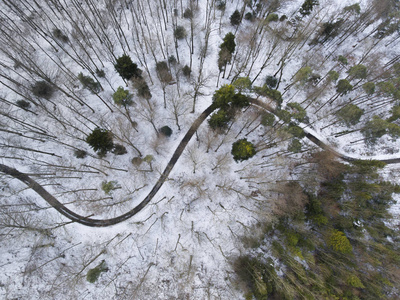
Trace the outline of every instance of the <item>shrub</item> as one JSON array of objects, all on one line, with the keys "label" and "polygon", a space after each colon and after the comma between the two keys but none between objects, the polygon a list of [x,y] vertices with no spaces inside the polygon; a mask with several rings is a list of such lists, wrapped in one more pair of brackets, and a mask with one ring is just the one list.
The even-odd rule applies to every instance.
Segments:
[{"label": "shrub", "polygon": [[227,113],[224,109],[220,109],[216,112],[214,112],[208,120],[208,123],[210,127],[214,130],[219,129],[223,129],[227,128],[228,123],[231,121],[232,117],[231,115]]},{"label": "shrub", "polygon": [[218,108],[227,108],[232,100],[234,95],[235,95],[235,89],[233,85],[224,84],[220,89],[219,89],[214,93],[213,100],[214,105]]},{"label": "shrub", "polygon": [[291,114],[289,111],[285,110],[278,110],[277,112],[276,110],[276,115],[285,123],[289,123],[291,120],[292,115]]},{"label": "shrub", "polygon": [[186,29],[182,26],[177,26],[174,31],[174,35],[176,39],[180,40],[185,38],[187,35]]},{"label": "shrub", "polygon": [[254,16],[251,12],[247,12],[244,16],[244,19],[250,21],[250,22],[254,21],[255,17]]},{"label": "shrub", "polygon": [[101,91],[101,86],[99,82],[95,81],[92,77],[83,75],[83,74],[81,71],[78,75],[78,79],[83,86],[85,88],[89,90],[93,93],[97,93]]},{"label": "shrub", "polygon": [[250,77],[240,77],[233,82],[233,86],[240,92],[243,90],[245,90],[250,91],[251,89],[252,84],[250,79],[248,78]]},{"label": "shrub", "polygon": [[294,119],[300,122],[303,122],[306,118],[307,117],[306,112],[301,106],[299,103],[293,102],[288,104],[287,105],[288,111],[289,111]]},{"label": "shrub", "polygon": [[333,231],[330,235],[328,242],[328,245],[335,251],[345,254],[351,253],[353,249],[350,243],[345,234],[341,231],[337,230],[333,230]]},{"label": "shrub", "polygon": [[290,123],[286,130],[288,133],[297,138],[301,138],[305,137],[305,133],[303,129],[300,127],[292,123]]},{"label": "shrub", "polygon": [[162,134],[167,137],[170,137],[171,136],[173,132],[171,128],[168,126],[164,126],[160,128],[159,131]]},{"label": "shrub", "polygon": [[272,13],[268,15],[265,20],[267,22],[277,22],[279,20],[279,16],[277,14],[273,13]]},{"label": "shrub", "polygon": [[143,159],[139,157],[133,157],[131,161],[133,165],[138,166],[140,166],[143,161]]},{"label": "shrub", "polygon": [[359,3],[358,3],[344,7],[343,11],[346,12],[354,13],[359,14],[360,14],[361,10]]},{"label": "shrub", "polygon": [[300,13],[302,16],[306,16],[311,14],[311,10],[312,11],[314,6],[319,4],[318,0],[305,0],[305,1],[302,5],[300,9]]},{"label": "shrub", "polygon": [[120,188],[117,181],[103,181],[101,185],[102,190],[107,194],[108,194],[112,193],[110,192],[117,189]]},{"label": "shrub", "polygon": [[84,150],[83,150],[78,149],[74,151],[74,156],[77,158],[82,159],[86,157],[87,156],[87,152]]},{"label": "shrub", "polygon": [[338,61],[344,65],[347,65],[348,63],[348,62],[347,58],[341,55],[338,56]]},{"label": "shrub", "polygon": [[99,265],[94,268],[89,270],[87,274],[86,278],[88,282],[93,283],[97,281],[101,273],[104,272],[108,271],[108,269],[104,260],[99,264]]},{"label": "shrub", "polygon": [[300,141],[296,138],[293,138],[291,142],[288,146],[287,150],[294,153],[298,153],[302,151],[301,150],[302,146]]},{"label": "shrub", "polygon": [[254,91],[258,94],[262,96],[271,98],[272,99],[276,102],[279,108],[283,100],[282,98],[282,94],[277,90],[273,89],[271,89],[266,85],[262,86],[264,87],[254,87]]},{"label": "shrub", "polygon": [[261,125],[266,126],[272,126],[275,120],[275,118],[273,114],[269,113],[264,113],[261,118]]},{"label": "shrub", "polygon": [[133,95],[129,93],[129,90],[125,90],[124,88],[120,86],[117,90],[112,96],[115,103],[115,104],[125,106],[129,106],[133,104],[133,100],[132,102]]},{"label": "shrub", "polygon": [[229,32],[230,33],[227,33],[223,39],[223,43],[220,46],[221,49],[226,48],[231,54],[234,53],[236,45],[235,41],[235,36],[233,33]]},{"label": "shrub", "polygon": [[128,55],[124,54],[116,60],[116,64],[114,65],[115,69],[119,74],[122,78],[128,80],[132,78],[141,78],[142,71],[137,67],[137,64],[133,63],[131,59]]},{"label": "shrub", "polygon": [[358,288],[364,288],[366,287],[362,284],[361,280],[355,275],[354,274],[350,275],[347,279],[347,284],[353,287]]},{"label": "shrub", "polygon": [[47,99],[51,98],[54,92],[54,90],[53,86],[49,83],[45,81],[37,81],[32,87],[32,92],[35,96],[40,97]]},{"label": "shrub", "polygon": [[376,141],[376,139],[381,137],[385,134],[388,127],[388,123],[387,121],[382,119],[377,116],[373,116],[372,120],[368,121],[364,127],[361,131],[364,135],[365,137],[369,139],[372,143]]},{"label": "shrub", "polygon": [[67,36],[64,34],[63,33],[60,29],[56,28],[55,28],[52,33],[53,33],[54,37],[59,40],[65,43],[67,43],[69,40],[68,36]]},{"label": "shrub", "polygon": [[359,64],[360,65],[356,65],[350,68],[348,72],[350,77],[357,79],[365,79],[367,76],[367,69],[365,65]]},{"label": "shrub", "polygon": [[239,11],[237,10],[235,10],[233,14],[230,17],[230,22],[232,26],[236,26],[240,24],[241,20],[241,15]]},{"label": "shrub", "polygon": [[330,80],[335,82],[337,81],[339,77],[339,73],[336,71],[332,70],[328,72],[328,76]]},{"label": "shrub", "polygon": [[363,87],[364,90],[367,95],[372,95],[375,91],[375,83],[371,82],[366,82],[368,83],[364,83],[362,87]]},{"label": "shrub", "polygon": [[311,67],[307,66],[306,66],[299,69],[294,78],[294,81],[299,83],[302,86],[306,84],[309,80],[310,76],[312,75],[312,71]]},{"label": "shrub", "polygon": [[226,5],[226,1],[224,0],[217,0],[215,4],[217,9],[220,10],[225,10]]},{"label": "shrub", "polygon": [[101,69],[100,71],[100,69],[96,69],[96,75],[101,78],[104,78],[105,76],[105,71]]},{"label": "shrub", "polygon": [[174,65],[178,62],[177,61],[174,55],[172,55],[168,57],[168,62],[169,64]]},{"label": "shrub", "polygon": [[31,106],[30,103],[30,102],[23,100],[17,100],[16,103],[17,106],[23,109],[27,109]]},{"label": "shrub", "polygon": [[267,76],[265,82],[266,85],[271,89],[272,89],[276,88],[278,81],[278,79],[274,76]]},{"label": "shrub", "polygon": [[182,72],[185,77],[190,77],[191,72],[191,68],[187,65],[186,65],[182,68]]},{"label": "shrub", "polygon": [[347,126],[356,125],[359,121],[361,117],[364,113],[364,110],[353,104],[348,104],[336,112],[336,116],[338,116]]},{"label": "shrub", "polygon": [[100,154],[106,154],[107,152],[112,150],[114,146],[113,142],[112,133],[109,131],[104,129],[96,128],[95,128],[90,135],[86,138],[86,142],[92,147],[95,152],[99,151]]},{"label": "shrub", "polygon": [[340,79],[338,83],[336,89],[336,91],[340,94],[344,95],[351,91],[353,88],[353,87],[349,82],[349,81],[345,79]]},{"label": "shrub", "polygon": [[252,157],[256,154],[256,151],[254,145],[250,142],[247,141],[247,139],[240,139],[232,144],[232,148],[231,153],[233,157],[236,162],[246,160]]},{"label": "shrub", "polygon": [[191,9],[189,8],[185,9],[185,10],[183,14],[183,17],[187,19],[191,19],[193,17],[193,13]]},{"label": "shrub", "polygon": [[125,147],[123,145],[119,144],[114,144],[114,149],[113,147],[112,153],[116,155],[122,155],[127,153],[127,151]]}]

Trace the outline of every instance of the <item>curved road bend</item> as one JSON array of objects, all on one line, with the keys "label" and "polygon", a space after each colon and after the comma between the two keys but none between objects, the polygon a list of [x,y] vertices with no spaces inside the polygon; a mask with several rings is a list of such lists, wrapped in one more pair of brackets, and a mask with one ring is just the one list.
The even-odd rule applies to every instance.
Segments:
[{"label": "curved road bend", "polygon": [[189,129],[178,146],[167,165],[157,182],[147,196],[135,207],[126,213],[116,217],[108,219],[95,219],[82,216],[72,211],[66,207],[47,191],[38,183],[27,175],[15,169],[2,164],[0,164],[0,171],[13,177],[21,181],[30,187],[60,213],[71,220],[87,226],[96,227],[104,227],[113,225],[124,221],[132,217],[144,208],[152,199],[159,190],[168,177],[171,171],[190,140],[199,127],[203,122],[215,109],[214,105],[210,105],[194,122]]},{"label": "curved road bend", "polygon": [[[203,122],[216,108],[211,104],[193,123],[178,146],[163,172],[157,182],[149,193],[136,207],[124,214],[110,219],[95,219],[82,216],[72,211],[66,207],[47,191],[38,183],[27,175],[15,169],[2,164],[0,164],[0,171],[13,177],[21,181],[30,187],[60,213],[71,220],[87,226],[96,227],[104,227],[114,225],[130,218],[143,209],[152,199],[159,190],[168,177],[171,171],[190,140],[199,127]],[[332,152],[336,156],[344,160],[349,161],[356,160],[338,152],[328,145],[326,144],[310,133],[306,132],[306,137],[322,149]],[[275,114],[275,110],[272,106],[257,99],[251,98],[249,100],[251,104],[262,108],[274,114]],[[388,164],[400,163],[400,158],[396,158],[392,159],[387,159],[379,160]]]}]

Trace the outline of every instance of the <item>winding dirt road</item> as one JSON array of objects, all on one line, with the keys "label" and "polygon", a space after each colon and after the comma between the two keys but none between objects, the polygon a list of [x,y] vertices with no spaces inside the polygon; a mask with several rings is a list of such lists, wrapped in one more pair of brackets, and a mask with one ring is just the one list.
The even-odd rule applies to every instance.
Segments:
[{"label": "winding dirt road", "polygon": [[[108,219],[95,219],[88,217],[82,216],[70,210],[46,190],[38,183],[27,175],[15,169],[2,164],[0,164],[0,172],[7,174],[21,181],[31,188],[60,213],[72,221],[88,226],[95,227],[107,227],[124,221],[130,218],[142,210],[153,198],[163,185],[190,140],[199,127],[204,121],[216,108],[214,105],[210,105],[194,122],[189,129],[178,146],[167,165],[157,182],[147,196],[135,207],[131,210],[119,216]],[[347,161],[354,161],[355,159],[342,154],[320,140],[309,132],[306,132],[306,138],[307,138],[321,148],[331,152],[336,156]],[[275,114],[275,109],[271,106],[257,99],[249,99],[251,104]],[[400,158],[396,158],[392,159],[380,160],[388,164],[400,163]]]}]

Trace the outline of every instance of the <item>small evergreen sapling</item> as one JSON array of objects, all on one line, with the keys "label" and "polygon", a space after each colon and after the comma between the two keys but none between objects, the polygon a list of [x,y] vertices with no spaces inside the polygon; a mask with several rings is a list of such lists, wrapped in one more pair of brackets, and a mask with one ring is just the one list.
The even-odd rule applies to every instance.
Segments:
[{"label": "small evergreen sapling", "polygon": [[86,138],[86,142],[92,147],[94,151],[99,152],[99,154],[105,155],[108,152],[112,150],[114,146],[113,142],[112,133],[109,131],[104,129],[96,128],[95,128],[90,135]]},{"label": "small evergreen sapling", "polygon": [[113,99],[116,105],[129,106],[133,104],[132,97],[133,99],[133,95],[129,93],[129,90],[125,90],[121,85],[113,95]]},{"label": "small evergreen sapling", "polygon": [[232,154],[235,161],[237,162],[246,160],[252,157],[256,154],[256,151],[254,145],[245,138],[246,139],[241,139],[233,143],[232,146],[231,154]]},{"label": "small evergreen sapling", "polygon": [[141,78],[142,72],[137,66],[137,64],[133,63],[131,59],[128,55],[124,54],[116,60],[116,64],[114,65],[115,69],[123,79],[128,80],[132,78]]}]

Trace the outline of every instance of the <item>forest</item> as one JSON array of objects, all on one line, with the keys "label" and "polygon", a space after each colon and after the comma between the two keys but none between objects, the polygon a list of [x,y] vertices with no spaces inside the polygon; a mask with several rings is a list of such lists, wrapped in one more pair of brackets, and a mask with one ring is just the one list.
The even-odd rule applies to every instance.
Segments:
[{"label": "forest", "polygon": [[400,3],[395,0],[135,0],[0,0],[0,256],[0,299],[243,299],[247,300],[300,299],[400,299],[400,139]]}]

